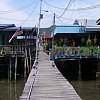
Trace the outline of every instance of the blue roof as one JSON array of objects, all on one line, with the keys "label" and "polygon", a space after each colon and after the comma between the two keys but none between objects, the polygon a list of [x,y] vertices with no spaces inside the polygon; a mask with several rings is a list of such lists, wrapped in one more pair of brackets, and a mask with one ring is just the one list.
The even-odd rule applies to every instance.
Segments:
[{"label": "blue roof", "polygon": [[97,26],[86,27],[86,31],[89,32],[87,31],[92,32],[100,31],[100,26],[99,25]]},{"label": "blue roof", "polygon": [[70,26],[56,26],[56,27],[54,31],[54,35],[61,33],[63,34],[68,33],[85,33],[84,26],[76,25],[72,25]]}]

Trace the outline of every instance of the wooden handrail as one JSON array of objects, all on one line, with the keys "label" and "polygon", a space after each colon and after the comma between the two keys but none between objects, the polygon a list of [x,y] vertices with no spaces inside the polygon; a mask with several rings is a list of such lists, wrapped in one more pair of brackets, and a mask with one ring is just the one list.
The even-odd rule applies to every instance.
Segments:
[{"label": "wooden handrail", "polygon": [[2,45],[1,47],[0,45],[1,48],[0,53],[2,54],[3,53],[8,54],[12,54],[16,52],[17,51],[21,53],[25,53],[25,45]]}]

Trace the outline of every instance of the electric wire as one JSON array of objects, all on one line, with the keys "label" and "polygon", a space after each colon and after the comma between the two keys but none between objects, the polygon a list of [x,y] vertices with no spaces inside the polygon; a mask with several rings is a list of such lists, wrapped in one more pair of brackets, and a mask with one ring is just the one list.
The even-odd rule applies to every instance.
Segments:
[{"label": "electric wire", "polygon": [[[50,12],[54,15],[55,14],[55,16],[59,21],[65,25],[65,23],[64,22],[59,19],[61,18],[56,17],[60,15],[57,15],[57,14],[52,11],[50,7],[48,7],[47,3],[46,5]],[[52,24],[53,20],[52,22],[51,20],[51,26]]]},{"label": "electric wire", "polygon": [[[74,10],[72,9],[67,9],[67,11],[72,11],[74,12],[75,11],[87,10],[98,8],[100,7],[100,4],[97,4],[97,5],[85,7],[83,8],[78,8],[74,9],[75,10],[73,11]],[[12,10],[2,11],[0,11],[0,13],[1,15],[1,12],[4,13],[13,13],[24,9],[29,8],[27,7],[33,3],[31,1],[31,3],[25,6],[21,7],[17,9]],[[28,20],[31,15],[32,15],[33,11],[29,14],[29,15],[26,20],[18,19],[20,20],[16,19],[2,18],[0,18],[0,19],[7,20],[11,20],[20,21],[24,21],[23,24],[27,21],[33,21],[33,18],[32,20]],[[50,6],[47,8],[53,7],[59,9],[61,9],[65,11],[65,9],[63,8],[61,8],[51,5],[44,0],[42,1],[48,6]],[[64,23],[59,19],[59,15],[56,14],[56,18],[60,20],[60,22]],[[67,20],[70,20],[72,18],[68,19],[67,19],[61,16],[61,18],[63,18]],[[54,12],[52,10],[51,12],[54,14]],[[69,4],[69,6],[70,6],[70,5]]]},{"label": "electric wire", "polygon": [[0,14],[4,14],[11,13],[16,13],[17,12],[25,9],[28,8],[34,4],[34,1],[22,7],[15,9],[12,10],[0,11]]},{"label": "electric wire", "polygon": [[[76,11],[87,10],[98,8],[100,7],[100,4],[97,4],[97,5],[85,7],[83,8],[70,9],[67,9],[67,11],[72,11],[72,13],[69,19],[66,19],[66,18],[62,16],[61,18],[65,19],[69,21],[73,21],[75,19],[70,18],[72,17],[74,12]],[[43,1],[53,14],[55,13],[51,10],[52,8],[50,7],[54,7],[55,8],[64,10],[64,8],[59,8],[51,5],[45,1]],[[58,16],[55,12],[56,16],[56,18],[59,19],[59,14]],[[61,20],[59,21],[63,23]],[[75,2],[75,1],[74,0],[74,2]],[[75,7],[74,6],[74,8],[75,8]]]},{"label": "electric wire", "polygon": [[[45,3],[46,6],[53,15],[55,14],[56,15],[52,10],[50,7],[51,6],[49,6]],[[53,22],[51,19],[51,26]],[[51,14],[51,16],[52,16],[52,15]]]},{"label": "electric wire", "polygon": [[75,0],[73,0],[74,5],[73,10],[68,21],[66,22],[69,23],[69,20],[70,22],[73,15],[75,6]]},{"label": "electric wire", "polygon": [[[1,20],[12,20],[12,21],[20,21],[24,23],[23,21],[27,22],[26,21],[34,21],[35,20],[35,18],[32,18],[32,19],[28,20],[32,13],[33,13],[33,11],[29,14],[29,16],[27,17],[27,19],[24,20],[23,19],[12,19],[12,18],[0,18]],[[44,17],[47,18],[51,16],[51,14],[48,15],[48,17]],[[35,11],[35,8],[34,8]],[[38,2],[37,2],[38,3]],[[38,4],[37,5],[38,5]]]},{"label": "electric wire", "polygon": [[23,26],[33,13],[37,6],[39,2],[39,0],[38,0],[34,8],[27,18],[26,19],[22,24],[21,26]]},{"label": "electric wire", "polygon": [[64,23],[61,19],[56,16],[55,16],[62,24],[66,25],[66,23]]},{"label": "electric wire", "polygon": [[[55,14],[55,16],[58,20],[64,24],[66,24],[60,19],[62,18],[68,21],[74,21],[70,18],[72,17],[74,10],[72,13],[71,17],[68,19],[62,16],[63,17],[59,18],[59,15],[52,10],[50,6],[47,6],[49,5],[45,3],[46,6],[53,15]],[[51,23],[52,23],[52,22],[51,21]]]},{"label": "electric wire", "polygon": [[43,1],[45,4],[54,8],[60,9],[64,10],[64,8],[57,7],[50,4],[45,1]]},{"label": "electric wire", "polygon": [[[74,10],[76,11],[87,10],[98,8],[100,7],[100,4],[94,6],[91,6],[82,8],[78,8]],[[71,9],[70,10],[71,12]]]},{"label": "electric wire", "polygon": [[[59,15],[53,11],[50,7],[51,6],[49,6],[45,3],[46,6],[53,15],[55,14],[55,16],[59,21],[65,25],[67,25],[60,19],[62,18],[67,20],[71,20],[71,19],[67,19],[64,17],[59,18]],[[52,22],[53,22],[52,20],[51,24],[52,26]],[[72,21],[73,21],[74,20],[72,20]]]},{"label": "electric wire", "polygon": [[[18,19],[14,19],[4,18],[0,18],[0,19],[4,20],[8,20],[17,21],[24,21],[26,20]],[[35,19],[30,19],[32,20],[27,20],[29,21],[33,21]]]},{"label": "electric wire", "polygon": [[8,18],[0,18],[0,19],[4,20],[8,20],[19,21],[24,21],[23,24],[27,21],[32,21],[35,19],[29,20],[28,20],[29,18],[30,15],[31,17],[31,15],[33,12],[38,4],[38,1],[36,5],[36,6],[35,6],[33,11],[32,11],[27,18],[28,19],[23,20],[21,19],[14,19],[10,18],[12,19]]},{"label": "electric wire", "polygon": [[60,16],[59,17],[59,18],[63,16],[66,11],[71,5],[71,2],[74,0],[70,0],[67,6]]},{"label": "electric wire", "polygon": [[[80,8],[73,9],[75,10],[73,11],[75,11],[88,10],[98,8],[100,7],[100,4],[96,4],[98,5],[91,6]],[[50,4],[45,1],[42,1],[49,6],[51,6],[51,7],[59,9],[64,10],[64,8],[58,7]],[[72,9],[67,9],[67,11],[72,11],[74,10]]]}]

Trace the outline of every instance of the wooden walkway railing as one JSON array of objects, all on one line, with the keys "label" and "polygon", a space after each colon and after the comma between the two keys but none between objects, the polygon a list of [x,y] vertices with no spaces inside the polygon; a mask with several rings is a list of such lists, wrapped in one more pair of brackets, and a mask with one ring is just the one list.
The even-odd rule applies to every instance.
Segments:
[{"label": "wooden walkway railing", "polygon": [[22,96],[20,96],[19,100],[81,100],[81,99],[72,86],[62,75],[59,71],[56,66],[52,66],[54,65],[52,61],[51,61],[49,56],[45,53],[42,51],[40,51],[38,57],[39,57],[38,64],[35,60],[35,62],[32,69],[30,74],[26,83],[23,91]]},{"label": "wooden walkway railing", "polygon": [[[9,75],[7,76],[11,76],[9,78],[11,79],[12,74],[14,73],[15,79],[16,81],[17,76],[19,75],[18,70],[19,66],[18,68],[18,62],[19,64],[18,59],[20,59],[24,62],[22,62],[23,64],[24,65],[20,67],[23,68],[22,72],[23,72],[24,75],[22,76],[26,77],[27,77],[27,76],[30,72],[33,62],[35,58],[35,48],[36,50],[35,46],[31,45],[0,45],[0,59],[7,58],[9,60],[8,69],[8,73]],[[24,73],[23,71],[24,70]],[[18,72],[18,75],[17,74]]]},{"label": "wooden walkway railing", "polygon": [[16,54],[16,50],[17,51],[20,53],[24,54],[25,52],[25,45],[4,45],[0,46],[0,54],[4,53],[5,54]]}]

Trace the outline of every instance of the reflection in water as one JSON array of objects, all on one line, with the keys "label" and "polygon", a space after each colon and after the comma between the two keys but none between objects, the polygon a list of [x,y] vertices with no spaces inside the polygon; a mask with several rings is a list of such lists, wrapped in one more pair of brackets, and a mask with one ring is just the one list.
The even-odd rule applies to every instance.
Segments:
[{"label": "reflection in water", "polygon": [[18,100],[18,99],[21,94],[23,90],[24,86],[26,80],[18,80],[15,82],[16,81],[4,80],[0,80],[0,100]]},{"label": "reflection in water", "polygon": [[100,80],[95,80],[97,81],[70,81],[70,82],[74,88],[75,89],[82,99],[83,100],[100,100]]}]

